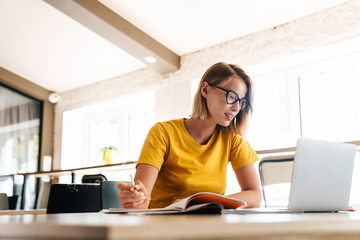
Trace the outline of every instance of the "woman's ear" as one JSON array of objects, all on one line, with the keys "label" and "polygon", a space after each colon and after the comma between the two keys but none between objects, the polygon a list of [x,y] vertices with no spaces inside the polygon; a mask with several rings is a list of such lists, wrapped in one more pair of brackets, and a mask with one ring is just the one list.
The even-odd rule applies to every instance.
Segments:
[{"label": "woman's ear", "polygon": [[203,96],[206,100],[208,91],[209,84],[207,82],[203,82],[200,89],[202,97]]}]

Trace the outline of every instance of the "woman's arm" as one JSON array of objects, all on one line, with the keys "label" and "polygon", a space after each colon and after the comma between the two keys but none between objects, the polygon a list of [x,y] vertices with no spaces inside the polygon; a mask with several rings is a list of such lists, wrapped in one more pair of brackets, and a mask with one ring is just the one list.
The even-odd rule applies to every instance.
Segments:
[{"label": "woman's arm", "polygon": [[156,167],[146,164],[139,164],[136,169],[135,182],[135,189],[136,190],[132,191],[132,184],[123,183],[121,182],[117,183],[117,187],[120,191],[118,194],[120,202],[124,208],[131,208],[144,209],[148,208],[150,197],[151,192],[159,171]]},{"label": "woman's arm", "polygon": [[249,164],[235,171],[236,176],[239,184],[241,188],[241,192],[229,195],[229,197],[248,202],[249,207],[259,207],[261,202],[262,197],[260,184],[259,181],[254,164]]}]

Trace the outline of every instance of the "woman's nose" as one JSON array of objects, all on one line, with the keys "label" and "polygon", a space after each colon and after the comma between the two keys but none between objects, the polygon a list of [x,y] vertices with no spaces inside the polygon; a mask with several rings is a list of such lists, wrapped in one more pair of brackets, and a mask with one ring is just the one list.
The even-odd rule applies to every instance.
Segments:
[{"label": "woman's nose", "polygon": [[231,104],[231,110],[234,112],[239,112],[240,108],[239,101],[238,101],[233,104]]}]

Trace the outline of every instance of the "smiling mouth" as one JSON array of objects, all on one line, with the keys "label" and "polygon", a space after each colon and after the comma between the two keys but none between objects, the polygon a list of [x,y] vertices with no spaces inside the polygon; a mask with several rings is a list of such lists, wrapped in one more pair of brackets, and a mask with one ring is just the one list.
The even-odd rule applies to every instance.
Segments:
[{"label": "smiling mouth", "polygon": [[229,114],[225,113],[225,116],[230,120],[232,120],[234,116],[233,116]]}]

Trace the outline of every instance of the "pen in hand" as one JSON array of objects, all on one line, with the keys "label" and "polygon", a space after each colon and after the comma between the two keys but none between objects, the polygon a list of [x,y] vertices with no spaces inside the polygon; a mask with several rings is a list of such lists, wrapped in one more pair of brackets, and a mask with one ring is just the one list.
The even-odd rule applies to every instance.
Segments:
[{"label": "pen in hand", "polygon": [[[136,187],[133,175],[131,173],[130,176],[132,187],[130,189],[131,192],[137,192],[136,189]],[[142,192],[140,192],[141,198],[142,196],[142,201],[145,202],[146,198],[145,194]]]},{"label": "pen in hand", "polygon": [[131,192],[134,192],[135,190],[135,182],[132,174],[130,174],[131,181],[132,187],[130,189]]}]

